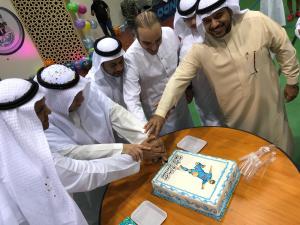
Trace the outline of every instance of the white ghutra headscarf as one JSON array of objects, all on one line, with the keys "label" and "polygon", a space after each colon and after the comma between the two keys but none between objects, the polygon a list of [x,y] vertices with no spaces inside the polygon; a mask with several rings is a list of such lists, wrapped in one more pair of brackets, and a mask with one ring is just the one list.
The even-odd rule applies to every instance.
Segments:
[{"label": "white ghutra headscarf", "polygon": [[98,73],[101,69],[102,64],[105,62],[113,60],[118,58],[124,55],[125,53],[126,52],[122,49],[122,45],[121,43],[118,39],[111,37],[102,37],[104,38],[97,39],[94,44],[94,50],[92,58],[92,68],[91,68],[86,76],[87,78],[91,78],[93,80],[97,80],[101,79],[103,75],[102,74],[104,73]]},{"label": "white ghutra headscarf", "polygon": [[[94,47],[95,51],[93,54],[92,62],[92,66],[85,78],[92,80],[91,81],[96,83],[104,93],[114,101],[119,104],[126,108],[126,105],[124,101],[123,94],[123,74],[120,76],[114,76],[110,74],[105,71],[102,65],[105,62],[111,61],[121,57],[126,53],[122,48],[122,44],[118,39],[111,37],[105,37],[99,39],[95,41]],[[124,64],[124,72],[126,68]]]},{"label": "white ghutra headscarf", "polygon": [[244,10],[240,10],[239,0],[201,0],[199,3],[197,13],[197,28],[204,38],[205,34],[205,30],[202,21],[205,18],[211,15],[217,11],[223,8],[227,7],[231,9],[233,14],[233,16],[242,14],[246,13],[249,9]]},{"label": "white ghutra headscarf", "polygon": [[[114,138],[111,124],[109,114],[111,107],[111,103],[105,95],[90,84],[88,80],[80,76],[70,69],[62,65],[54,64],[39,71],[39,72],[36,78],[40,85],[41,90],[45,95],[47,104],[52,111],[51,115],[49,116],[50,122],[50,129],[46,133],[51,149],[54,149],[58,151],[73,147],[75,145],[82,145],[100,143],[114,143]],[[69,108],[75,97],[80,91],[83,91],[84,100],[82,104],[76,112],[72,112],[79,118],[80,127],[71,117],[71,113],[69,112]],[[61,130],[65,135],[63,136],[59,134],[50,132],[52,124]]]},{"label": "white ghutra headscarf", "polygon": [[33,225],[87,225],[87,223],[77,206],[68,194],[60,181],[55,169],[51,154],[42,126],[41,122],[37,116],[34,107],[35,103],[44,97],[38,90],[38,86],[35,82],[31,82],[20,79],[7,79],[0,82],[0,127],[1,131],[0,140],[0,213],[0,222],[6,225],[10,225],[22,223]]},{"label": "white ghutra headscarf", "polygon": [[184,19],[193,17],[196,13],[198,7],[199,1],[200,0],[178,0],[177,7],[173,23],[174,30],[175,32],[181,39],[191,34],[191,29],[185,24]]}]

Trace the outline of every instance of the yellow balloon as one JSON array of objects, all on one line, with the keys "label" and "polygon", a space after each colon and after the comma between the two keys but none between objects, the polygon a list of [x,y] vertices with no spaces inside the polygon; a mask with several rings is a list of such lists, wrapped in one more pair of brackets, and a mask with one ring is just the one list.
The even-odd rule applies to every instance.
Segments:
[{"label": "yellow balloon", "polygon": [[91,28],[91,23],[89,21],[85,21],[85,25],[84,29],[86,30],[90,30]]}]

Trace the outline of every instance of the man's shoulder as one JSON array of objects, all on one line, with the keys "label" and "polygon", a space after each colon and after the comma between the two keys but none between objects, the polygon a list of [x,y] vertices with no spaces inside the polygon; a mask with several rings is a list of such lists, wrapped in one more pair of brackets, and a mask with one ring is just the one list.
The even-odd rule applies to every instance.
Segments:
[{"label": "man's shoulder", "polygon": [[248,10],[243,16],[242,14],[243,21],[250,20],[261,20],[265,18],[266,18],[266,14],[265,16],[262,12],[258,11]]},{"label": "man's shoulder", "polygon": [[170,41],[173,40],[177,39],[175,40],[179,39],[178,38],[174,30],[170,27],[162,27],[162,33],[163,39],[170,39]]},{"label": "man's shoulder", "polygon": [[139,43],[137,39],[134,40],[134,41],[129,47],[126,51],[124,55],[125,58],[130,55],[135,55],[143,50],[142,49],[142,48]]},{"label": "man's shoulder", "polygon": [[163,26],[162,28],[162,32],[168,34],[174,34],[175,36],[175,33],[173,29],[171,27]]}]

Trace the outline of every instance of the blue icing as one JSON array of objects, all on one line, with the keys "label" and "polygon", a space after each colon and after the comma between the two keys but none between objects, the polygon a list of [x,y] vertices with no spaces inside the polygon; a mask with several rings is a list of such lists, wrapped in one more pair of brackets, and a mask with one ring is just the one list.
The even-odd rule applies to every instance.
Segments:
[{"label": "blue icing", "polygon": [[130,217],[126,217],[119,225],[137,225]]}]

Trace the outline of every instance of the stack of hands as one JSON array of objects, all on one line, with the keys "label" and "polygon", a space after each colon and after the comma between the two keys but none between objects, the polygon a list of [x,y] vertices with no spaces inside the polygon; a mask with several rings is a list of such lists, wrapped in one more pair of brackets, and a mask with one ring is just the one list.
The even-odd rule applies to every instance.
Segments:
[{"label": "stack of hands", "polygon": [[163,143],[161,139],[160,138],[156,138],[154,135],[150,135],[149,137],[140,144],[124,144],[122,154],[127,154],[131,156],[136,161],[140,161],[144,160],[148,162],[156,162],[160,161],[164,162],[167,161],[167,153]]}]

